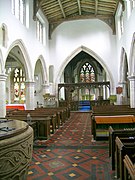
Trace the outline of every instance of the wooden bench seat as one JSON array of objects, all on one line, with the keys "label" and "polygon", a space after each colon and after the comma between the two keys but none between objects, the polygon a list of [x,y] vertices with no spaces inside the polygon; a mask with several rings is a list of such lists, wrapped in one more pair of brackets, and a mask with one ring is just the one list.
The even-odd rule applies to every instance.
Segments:
[{"label": "wooden bench seat", "polygon": [[116,170],[117,178],[120,178],[122,180],[124,179],[124,156],[127,155],[128,155],[133,163],[134,165],[135,161],[135,137],[129,138],[131,137],[124,137],[122,138],[116,137],[115,141],[116,145],[116,157],[115,162]]},{"label": "wooden bench seat", "polygon": [[7,115],[6,118],[10,118],[17,119],[17,118],[19,119],[21,118],[22,120],[21,116],[23,117],[24,115],[25,121],[29,120],[27,118],[28,114],[30,115],[33,120],[33,117],[42,117],[40,118],[44,117],[48,117],[47,116],[51,117],[51,121],[52,131],[53,134],[56,130],[57,126],[60,126],[57,124],[60,124],[60,119],[59,119],[60,117],[58,115],[59,113],[56,114],[56,112],[41,112],[43,113],[33,110],[27,110],[23,111],[18,111]]},{"label": "wooden bench seat", "polygon": [[131,160],[128,155],[125,155],[124,158],[123,162],[124,160],[124,179],[122,180],[126,180],[130,179],[135,180],[135,165]]},{"label": "wooden bench seat", "polygon": [[135,128],[118,129],[115,129],[110,126],[109,129],[109,156],[111,159],[112,170],[115,170],[115,149],[116,151],[115,147],[116,149],[115,144],[115,140],[117,136],[121,138],[124,137],[135,137]]},{"label": "wooden bench seat", "polygon": [[[70,108],[68,107],[57,107],[53,108],[42,108],[45,110],[53,110],[57,111],[62,112],[63,117],[64,119],[64,123],[70,116]],[[40,109],[42,109],[41,107]]]},{"label": "wooden bench seat", "polygon": [[45,113],[46,112],[47,113],[48,112],[52,113],[53,112],[57,114],[59,113],[60,119],[60,125],[63,125],[66,121],[68,119],[69,115],[67,112],[67,109],[65,108],[36,108],[35,110],[40,113],[43,113],[41,112]]},{"label": "wooden bench seat", "polygon": [[[32,129],[36,131],[35,133],[34,131],[34,133],[38,139],[41,139],[42,136],[42,139],[48,139],[50,136],[52,130],[52,133],[56,132],[55,131],[55,115],[51,116],[47,115],[42,116],[44,115],[31,115],[31,119],[29,119],[27,118],[27,114],[19,114],[15,115],[16,114],[12,115],[11,115],[8,117],[6,118],[9,119],[22,120],[26,122],[27,122],[30,126],[32,122],[36,122],[36,129]],[[52,128],[51,130],[50,125],[53,125],[51,126]],[[44,129],[44,134],[43,131],[43,127]],[[42,123],[42,127],[41,125]]]},{"label": "wooden bench seat", "polygon": [[94,107],[92,108],[92,112],[91,116],[93,117],[94,116],[109,116],[124,115],[135,115],[135,108],[131,108],[127,105],[107,105],[109,106],[104,106]]},{"label": "wooden bench seat", "polygon": [[111,124],[116,124],[119,123],[117,124],[122,123],[133,123],[134,121],[134,116],[132,115],[122,115],[120,116],[95,116],[96,125],[97,124],[108,124],[106,123]]},{"label": "wooden bench seat", "polygon": [[98,133],[101,132],[106,132],[106,135],[104,136],[108,137],[108,132],[109,132],[108,130],[111,125],[114,128],[120,129],[125,127],[126,128],[134,128],[135,126],[134,120],[135,118],[133,115],[122,115],[120,116],[96,116],[93,118],[92,119],[92,124],[91,129],[93,137],[96,141],[97,137],[97,131]]},{"label": "wooden bench seat", "polygon": [[[37,138],[41,137],[41,129],[43,132],[43,128],[44,126],[47,128],[45,129],[44,127],[45,138],[50,136],[50,133],[47,131],[51,131],[51,133],[55,133],[56,129],[57,129],[61,126],[59,125],[63,125],[65,121],[69,116],[70,115],[69,110],[69,109],[65,107],[64,108],[60,107],[62,108],[37,108],[34,110],[26,110],[20,111],[22,110],[12,111],[12,112],[7,114],[6,118],[10,118],[15,119],[27,121],[29,123],[28,115],[29,113],[32,122],[37,121],[37,130],[38,134]],[[47,125],[43,125],[44,124],[47,122],[44,122],[43,123],[43,119],[46,119],[48,117],[50,118],[50,122],[48,122],[47,123]],[[50,126],[51,124],[51,129],[50,129],[49,125]],[[40,125],[42,124],[42,126]]]}]

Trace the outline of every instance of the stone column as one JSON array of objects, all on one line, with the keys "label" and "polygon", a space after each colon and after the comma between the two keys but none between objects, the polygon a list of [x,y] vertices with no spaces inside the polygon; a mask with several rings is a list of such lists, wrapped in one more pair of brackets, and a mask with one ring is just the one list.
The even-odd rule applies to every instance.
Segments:
[{"label": "stone column", "polygon": [[26,86],[26,109],[29,110],[34,110],[35,109],[34,102],[34,88],[35,82],[33,81],[27,81],[25,82]]},{"label": "stone column", "polygon": [[127,82],[125,81],[124,80],[121,84],[123,89],[122,92],[122,96],[123,100],[122,104],[127,104],[128,100],[127,99]]},{"label": "stone column", "polygon": [[128,77],[128,78],[130,82],[130,106],[131,108],[135,108],[135,75],[133,76]]},{"label": "stone column", "polygon": [[43,95],[47,93],[50,93],[49,88],[50,88],[49,84],[44,84],[42,85],[43,89]]},{"label": "stone column", "polygon": [[[50,88],[49,84],[44,84],[42,85],[43,89],[43,95],[47,94],[45,93],[50,93],[49,87]],[[46,107],[47,103],[47,102],[44,98],[43,96],[43,103],[42,101],[43,105],[44,106]]]},{"label": "stone column", "polygon": [[0,74],[0,117],[5,117],[6,113],[6,83],[7,75],[5,74]]}]

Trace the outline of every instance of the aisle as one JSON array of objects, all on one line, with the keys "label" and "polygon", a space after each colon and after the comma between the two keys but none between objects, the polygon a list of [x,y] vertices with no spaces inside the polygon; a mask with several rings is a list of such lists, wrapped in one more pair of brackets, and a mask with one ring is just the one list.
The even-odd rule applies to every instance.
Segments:
[{"label": "aisle", "polygon": [[70,179],[83,180],[111,180],[112,173],[110,165],[110,161],[108,157],[108,142],[104,142],[100,141],[96,142],[91,142],[91,126],[90,113],[74,112],[76,113],[71,113],[71,117],[49,140],[45,141],[37,141],[34,147],[33,153],[33,157],[32,162],[29,169],[28,176],[27,180],[66,180]]}]

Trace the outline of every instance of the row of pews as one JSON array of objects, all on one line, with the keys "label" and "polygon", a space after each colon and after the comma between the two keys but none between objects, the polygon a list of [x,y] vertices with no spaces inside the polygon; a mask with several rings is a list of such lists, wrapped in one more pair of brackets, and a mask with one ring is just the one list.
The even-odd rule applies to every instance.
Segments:
[{"label": "row of pews", "polygon": [[109,156],[111,160],[111,164],[112,168],[116,173],[117,180],[118,179],[126,180],[130,179],[135,180],[135,128],[128,129],[113,129],[111,126],[109,129]]},{"label": "row of pews", "polygon": [[[101,136],[99,139],[104,139],[103,134],[105,135],[105,136],[109,143],[109,155],[111,162],[112,170],[115,171],[115,178],[122,180],[135,180],[135,109],[125,105],[106,105],[108,106],[94,107],[93,106],[91,118],[92,120],[92,129],[91,129],[94,140],[98,140],[98,135]],[[100,131],[104,133],[102,134],[100,133],[99,132]]]},{"label": "row of pews", "polygon": [[6,119],[10,119],[21,120],[26,122],[33,128],[34,132],[34,140],[39,139],[45,139],[45,140],[49,138],[51,134],[53,134],[61,127],[59,126],[63,126],[65,122],[69,119],[70,115],[70,108],[66,107],[52,107],[50,108],[37,108],[34,110],[16,110],[8,111],[6,115]]},{"label": "row of pews", "polygon": [[94,140],[98,140],[98,138],[107,138],[108,140],[108,130],[111,125],[114,128],[120,129],[121,128],[135,128],[135,108],[131,108],[127,105],[107,105],[105,106],[94,106],[92,107],[91,120],[91,130]]}]

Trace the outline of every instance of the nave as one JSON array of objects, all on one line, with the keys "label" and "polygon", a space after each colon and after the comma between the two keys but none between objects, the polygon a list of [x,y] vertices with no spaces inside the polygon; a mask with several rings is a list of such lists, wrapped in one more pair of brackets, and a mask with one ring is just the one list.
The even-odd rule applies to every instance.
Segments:
[{"label": "nave", "polygon": [[109,157],[109,150],[107,141],[92,141],[91,128],[91,119],[90,112],[71,112],[70,119],[62,126],[47,140],[38,140],[34,142],[33,156],[32,161],[29,168],[27,180],[65,180],[69,179],[84,180],[110,180],[114,178],[114,173],[111,169],[111,165]]}]

